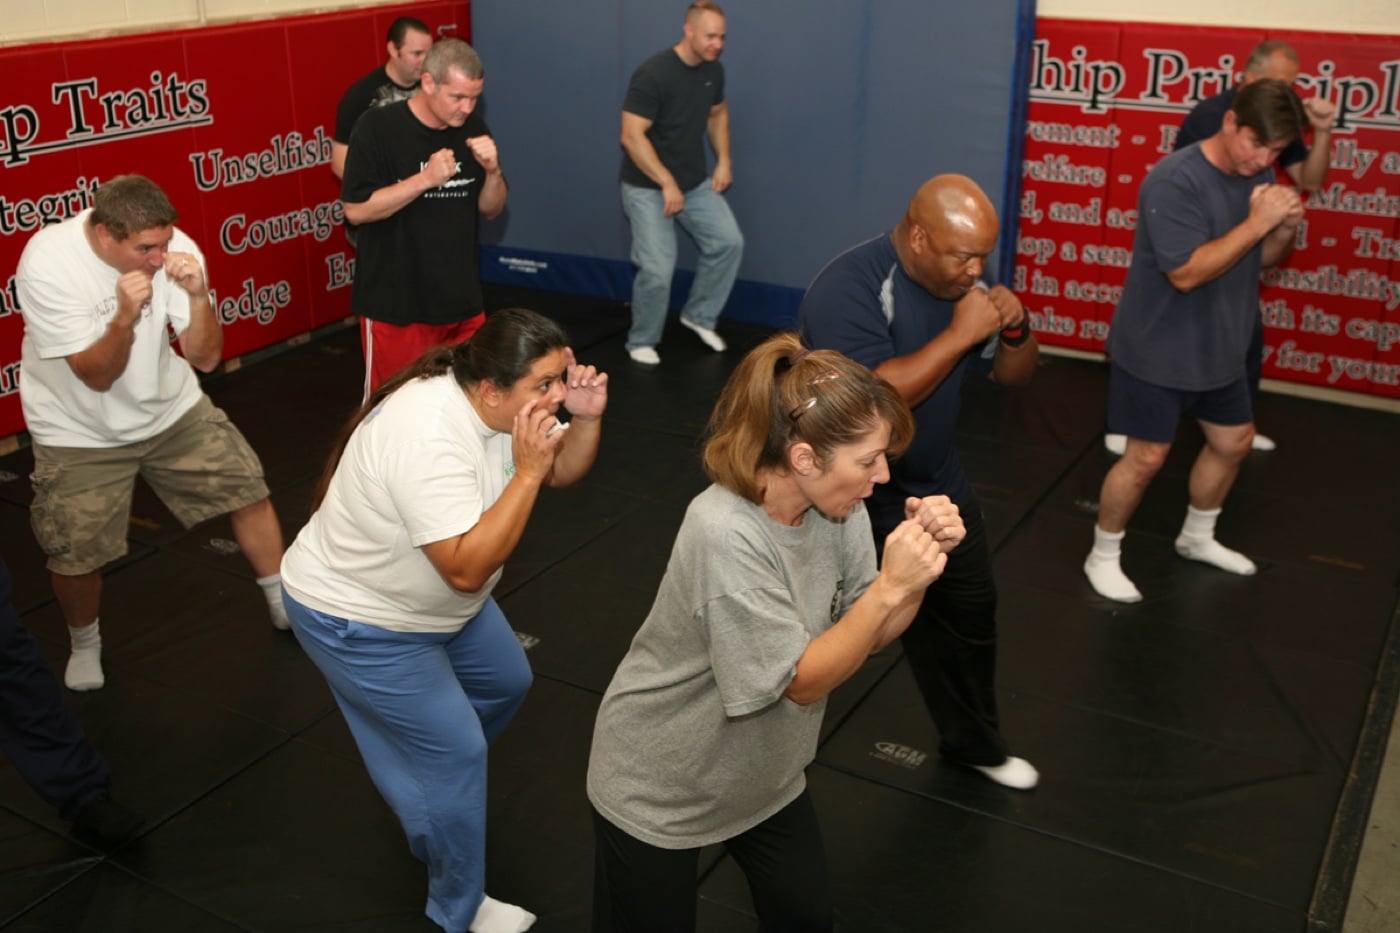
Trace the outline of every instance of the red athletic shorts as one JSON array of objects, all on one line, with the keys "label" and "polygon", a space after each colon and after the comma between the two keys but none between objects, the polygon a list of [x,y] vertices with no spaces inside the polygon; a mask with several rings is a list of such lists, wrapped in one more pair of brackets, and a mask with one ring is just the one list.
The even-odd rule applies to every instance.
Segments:
[{"label": "red athletic shorts", "polygon": [[427,350],[435,346],[457,344],[472,336],[485,321],[485,313],[479,313],[463,321],[440,325],[415,323],[406,325],[397,325],[361,318],[361,336],[366,368],[364,398],[368,398],[380,385],[393,375],[413,362]]}]

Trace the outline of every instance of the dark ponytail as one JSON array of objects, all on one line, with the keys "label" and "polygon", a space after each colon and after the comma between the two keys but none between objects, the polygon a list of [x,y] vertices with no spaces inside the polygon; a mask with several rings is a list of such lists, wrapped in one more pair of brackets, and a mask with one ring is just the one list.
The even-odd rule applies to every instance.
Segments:
[{"label": "dark ponytail", "polygon": [[412,364],[396,374],[379,386],[342,427],[336,439],[330,456],[324,468],[313,498],[311,512],[315,512],[320,506],[351,437],[363,420],[391,394],[405,384],[416,379],[433,377],[454,369],[453,358],[463,344],[455,346],[440,346],[429,349]]},{"label": "dark ponytail", "polygon": [[471,338],[453,346],[440,346],[429,349],[413,363],[384,382],[359,408],[340,431],[315,492],[311,512],[315,512],[320,506],[352,435],[365,418],[399,388],[412,381],[439,376],[450,371],[459,386],[466,388],[485,380],[507,389],[527,373],[534,361],[552,350],[568,346],[567,335],[554,321],[528,309],[511,308],[494,312]]}]

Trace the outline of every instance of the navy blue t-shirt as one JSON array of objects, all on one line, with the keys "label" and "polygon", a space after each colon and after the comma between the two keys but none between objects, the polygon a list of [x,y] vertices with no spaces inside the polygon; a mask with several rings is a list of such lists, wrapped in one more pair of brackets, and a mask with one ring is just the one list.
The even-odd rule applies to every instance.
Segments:
[{"label": "navy blue t-shirt", "polygon": [[[809,286],[799,310],[799,327],[804,344],[811,348],[834,349],[873,370],[888,360],[916,352],[948,328],[953,318],[954,302],[937,299],[906,275],[889,235],[885,233],[833,259]],[[946,495],[960,504],[971,500],[972,491],[953,446],[953,434],[960,411],[961,389],[970,369],[991,372],[996,340],[995,334],[985,346],[968,350],[930,396],[912,409],[917,431],[908,452],[891,466],[891,482],[876,488],[876,498]]]}]

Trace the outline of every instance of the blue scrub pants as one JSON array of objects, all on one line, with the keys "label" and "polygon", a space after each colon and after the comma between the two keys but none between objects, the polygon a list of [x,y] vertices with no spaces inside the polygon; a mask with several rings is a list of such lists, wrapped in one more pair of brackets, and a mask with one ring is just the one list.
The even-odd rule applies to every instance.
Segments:
[{"label": "blue scrub pants", "polygon": [[533,679],[519,642],[493,598],[488,600],[476,617],[455,633],[401,633],[325,614],[298,603],[283,590],[283,599],[297,640],[325,677],[354,737],[372,780],[403,825],[413,854],[429,867],[427,916],[450,933],[467,930],[484,897],[487,772],[487,749],[518,709]]}]

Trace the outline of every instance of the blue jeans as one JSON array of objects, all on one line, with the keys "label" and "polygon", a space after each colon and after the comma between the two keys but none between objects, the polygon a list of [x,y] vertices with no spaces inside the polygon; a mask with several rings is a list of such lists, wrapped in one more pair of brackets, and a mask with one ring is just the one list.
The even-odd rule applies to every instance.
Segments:
[{"label": "blue jeans", "polygon": [[626,341],[626,348],[655,347],[661,341],[670,295],[671,281],[677,259],[676,222],[693,239],[699,252],[699,260],[690,294],[681,313],[691,323],[712,330],[728,298],[742,257],[744,238],[724,197],[712,190],[708,178],[685,194],[685,208],[673,217],[664,217],[662,191],[621,183],[622,206],[632,228],[631,261],[638,269],[633,285],[631,308],[632,326]]},{"label": "blue jeans", "polygon": [[493,598],[457,633],[401,633],[325,614],[300,604],[283,590],[283,600],[299,644],[325,676],[357,744],[373,782],[403,824],[413,854],[429,867],[428,917],[447,931],[466,931],[484,898],[487,749],[518,709],[533,679],[524,652]]}]

